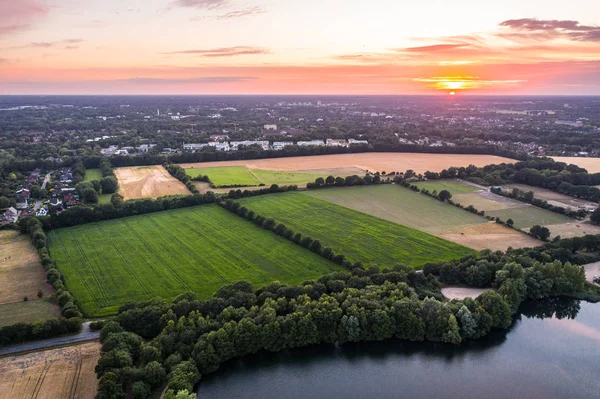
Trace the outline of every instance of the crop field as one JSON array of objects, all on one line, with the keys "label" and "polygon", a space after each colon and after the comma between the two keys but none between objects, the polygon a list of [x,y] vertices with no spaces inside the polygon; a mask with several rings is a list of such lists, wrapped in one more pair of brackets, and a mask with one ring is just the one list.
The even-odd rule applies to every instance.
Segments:
[{"label": "crop field", "polygon": [[523,191],[533,191],[535,198],[545,200],[552,205],[567,208],[585,208],[594,209],[598,206],[595,203],[552,191],[547,189],[520,184],[511,184],[508,186],[504,186],[502,190],[509,192],[514,188],[517,188]]},{"label": "crop field", "polygon": [[485,218],[465,211],[451,205],[442,203],[434,199],[398,185],[379,185],[310,191],[305,194],[397,223],[430,233],[444,239],[478,250],[488,249],[497,250],[505,250],[510,247],[517,248],[538,246],[540,242],[520,232],[489,222]]},{"label": "crop field", "polygon": [[18,231],[6,230],[0,232],[0,304],[23,301],[23,297],[27,296],[29,300],[37,300],[37,292],[41,290],[44,296],[51,296],[54,292],[53,288],[45,282],[45,272],[40,262],[38,255],[30,241],[28,236],[19,234]]},{"label": "crop field", "polygon": [[101,170],[99,169],[87,169],[84,177],[84,181],[87,182],[91,182],[92,180],[96,180],[100,181],[102,178]]},{"label": "crop field", "polygon": [[511,219],[514,221],[514,226],[519,229],[527,229],[535,225],[544,226],[574,222],[575,220],[560,214],[536,207],[529,205],[492,211],[486,211],[486,214],[494,217],[498,217],[504,221]]},{"label": "crop field", "polygon": [[585,169],[590,173],[600,173],[600,158],[580,157],[550,157],[558,162],[563,162],[569,164],[573,164]]},{"label": "crop field", "polygon": [[208,176],[215,187],[232,186],[258,186],[261,184],[268,186],[273,184],[284,185],[305,185],[319,177],[328,177],[323,175],[307,173],[253,169],[243,166],[225,166],[223,167],[199,168],[192,168],[186,169],[186,173],[191,177],[202,175]]},{"label": "crop field", "polygon": [[[476,166],[481,167],[491,164],[512,163],[517,162],[511,159],[488,155],[396,153],[359,153],[355,154],[344,154],[312,156],[245,160],[181,164],[185,168],[204,168],[222,166],[245,166],[252,169],[287,171],[301,171],[309,173],[313,170],[319,170],[319,174],[323,171],[329,171],[333,175],[342,175],[342,171],[337,174],[336,169],[358,171],[383,171],[390,172],[395,171],[402,172],[411,169],[418,173],[429,171],[439,172],[452,166],[459,167],[466,167],[472,164]],[[356,172],[348,174],[361,174]]]},{"label": "crop field", "polygon": [[98,384],[94,369],[100,355],[101,344],[97,342],[91,342],[72,346],[25,354],[0,358],[0,398],[24,398],[47,399],[63,398],[68,399],[92,399],[96,396]]},{"label": "crop field", "polygon": [[59,317],[60,313],[58,306],[45,300],[30,300],[26,302],[24,301],[2,304],[0,304],[0,327],[21,322],[28,323],[37,322],[35,321],[57,318]]},{"label": "crop field", "polygon": [[415,185],[420,188],[425,188],[431,192],[436,191],[439,193],[440,191],[445,190],[449,191],[452,195],[461,194],[465,194],[474,192],[480,190],[476,187],[453,180],[431,180],[433,181],[416,182]]},{"label": "crop field", "polygon": [[156,198],[169,195],[186,195],[190,194],[185,185],[178,180],[171,176],[165,168],[161,166],[149,166],[145,167],[127,167],[114,169],[119,183],[119,193],[127,200],[141,198]]},{"label": "crop field", "polygon": [[388,267],[401,263],[415,268],[429,261],[437,261],[457,258],[475,252],[467,248],[414,229],[324,201],[303,193],[284,193],[280,194],[248,198],[240,201],[244,206],[260,215],[273,218],[279,223],[283,223],[290,229],[319,240],[324,247],[331,247],[336,253],[343,254],[351,261],[361,261],[366,265],[376,264],[382,267]]},{"label": "crop field", "polygon": [[334,270],[340,270],[339,266],[270,232],[263,230],[215,205],[203,206],[174,210],[55,230],[49,233],[50,252],[65,277],[70,292],[74,294],[85,314],[89,316],[101,316],[115,313],[119,305],[129,301],[147,300],[157,296],[171,299],[182,293],[192,291],[206,298],[224,285],[245,279],[259,286],[276,280],[292,284],[315,278]]}]

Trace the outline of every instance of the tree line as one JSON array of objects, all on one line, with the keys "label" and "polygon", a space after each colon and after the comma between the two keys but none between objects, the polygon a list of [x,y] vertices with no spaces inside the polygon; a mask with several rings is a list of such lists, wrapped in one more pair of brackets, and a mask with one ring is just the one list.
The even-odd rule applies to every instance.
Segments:
[{"label": "tree line", "polygon": [[[296,286],[290,286],[274,282],[257,290],[244,280],[221,288],[210,298],[201,300],[193,293],[181,295],[171,303],[158,300],[141,303],[130,303],[121,307],[115,320],[106,324],[101,333],[102,351],[96,371],[100,379],[98,398],[125,398],[130,391],[135,398],[145,398],[164,381],[168,383],[167,397],[172,398],[185,390],[191,393],[202,376],[216,371],[224,361],[266,350],[272,352],[309,345],[397,339],[415,341],[428,341],[455,344],[483,337],[495,328],[509,328],[520,304],[527,298],[540,298],[557,295],[577,295],[587,288],[582,268],[561,260],[564,255],[583,246],[596,247],[600,242],[598,236],[562,244],[554,243],[537,249],[503,252],[484,251],[481,257],[471,256],[455,262],[460,277],[476,286],[494,286],[496,290],[485,293],[477,298],[442,302],[439,282],[434,277],[437,266],[431,263],[423,274],[401,265],[381,270],[376,266],[332,273]],[[440,276],[447,267],[443,263],[437,272]]]},{"label": "tree line", "polygon": [[533,191],[525,191],[518,188],[514,188],[509,192],[504,191],[499,187],[492,187],[490,191],[496,194],[523,202],[557,213],[573,218],[582,219],[587,215],[587,211],[583,209],[573,210],[562,207],[549,204],[547,201],[536,198]]}]

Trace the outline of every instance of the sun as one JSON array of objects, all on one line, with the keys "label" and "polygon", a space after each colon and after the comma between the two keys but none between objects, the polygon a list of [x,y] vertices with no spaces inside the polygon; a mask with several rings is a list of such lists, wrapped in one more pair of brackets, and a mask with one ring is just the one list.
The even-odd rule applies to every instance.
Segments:
[{"label": "sun", "polygon": [[456,92],[452,91],[450,92],[449,93],[450,96],[455,96],[456,94]]}]

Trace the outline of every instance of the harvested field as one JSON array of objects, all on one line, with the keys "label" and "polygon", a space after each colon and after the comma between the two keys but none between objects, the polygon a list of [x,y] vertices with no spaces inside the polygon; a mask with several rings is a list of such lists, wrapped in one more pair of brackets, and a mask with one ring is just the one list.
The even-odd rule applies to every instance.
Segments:
[{"label": "harvested field", "polygon": [[482,210],[487,213],[490,211],[497,211],[511,208],[527,206],[527,204],[511,199],[491,193],[488,191],[477,191],[472,193],[453,195],[452,200],[456,203],[466,206],[471,205],[480,211]]},{"label": "harvested field", "polygon": [[[305,193],[292,192],[247,198],[239,201],[245,207],[266,218],[274,218],[277,223],[283,223],[293,231],[320,241],[323,247],[331,247],[336,254],[344,254],[350,262],[362,261],[366,266],[376,264],[382,267],[390,267],[399,263],[414,267],[420,267],[425,263],[459,258],[475,251],[417,230],[315,198]],[[340,190],[346,195],[352,196],[351,191]]]},{"label": "harvested field", "polygon": [[510,247],[516,248],[538,246],[540,242],[522,233],[495,223],[489,223],[487,219],[470,213],[448,204],[444,204],[432,198],[397,185],[381,185],[309,191],[305,194],[391,221],[433,234],[439,237],[477,250],[489,249],[496,250],[505,250]]},{"label": "harvested field", "polygon": [[467,298],[471,298],[476,299],[479,295],[492,290],[488,288],[482,288],[460,287],[446,287],[441,289],[442,295],[448,299],[451,300],[455,299],[460,300]]},{"label": "harvested field", "polygon": [[438,235],[439,237],[479,250],[489,249],[493,251],[505,251],[509,248],[519,248],[536,247],[544,243],[527,235],[502,225],[492,222],[460,228],[455,230],[449,230]]},{"label": "harvested field", "polygon": [[465,194],[474,192],[480,190],[476,186],[465,184],[455,180],[431,180],[433,181],[416,182],[415,185],[421,189],[425,188],[431,192],[436,191],[439,193],[440,191],[445,190],[449,191],[453,196],[459,194]]},{"label": "harvested field", "polygon": [[558,162],[563,162],[569,164],[573,164],[586,169],[590,173],[600,173],[600,158],[578,157],[550,157]]},{"label": "harvested field", "polygon": [[186,195],[190,193],[183,183],[171,176],[165,168],[161,166],[149,166],[145,167],[128,167],[115,169],[115,173],[118,179],[119,185],[119,193],[127,200],[141,198],[157,198],[162,196],[175,195]]},{"label": "harvested field", "polygon": [[595,209],[598,205],[592,202],[580,199],[546,189],[520,184],[511,184],[511,185],[503,187],[503,190],[510,192],[514,187],[524,191],[533,191],[535,198],[548,201],[550,204],[567,208],[586,208]]},{"label": "harvested field", "polygon": [[0,398],[24,398],[47,399],[65,398],[74,399],[93,399],[97,392],[98,383],[94,370],[96,364],[99,358],[101,345],[97,342],[91,342],[72,346],[21,355],[0,358]]},{"label": "harvested field", "polygon": [[51,303],[45,300],[30,300],[26,302],[24,301],[5,304],[0,304],[0,327],[3,326],[10,325],[22,322],[25,323],[32,323],[40,320],[57,319],[60,315],[60,311],[57,305]]},{"label": "harvested field", "polygon": [[594,225],[587,222],[575,220],[571,220],[570,222],[561,224],[549,225],[545,226],[550,230],[552,237],[560,236],[563,238],[569,238],[582,236],[587,235],[596,235],[600,234],[600,226]]},{"label": "harvested field", "polygon": [[182,164],[183,168],[200,168],[224,166],[245,166],[252,169],[313,172],[311,170],[331,170],[339,168],[349,168],[371,171],[402,172],[411,169],[418,173],[423,173],[428,170],[438,172],[451,166],[464,167],[471,165],[480,166],[503,163],[515,163],[512,159],[488,155],[436,154],[402,153],[359,153],[355,154],[342,154],[251,160],[247,160]]},{"label": "harvested field", "polygon": [[19,232],[10,230],[0,231],[0,304],[6,303],[23,301],[25,295],[31,300],[37,299],[37,294],[40,289],[45,296],[50,296],[54,294],[54,290],[50,285],[46,283],[45,272],[40,262],[38,255],[30,241],[28,236],[19,234]]},{"label": "harvested field", "polygon": [[139,301],[160,297],[171,299],[185,292],[195,292],[205,299],[224,285],[245,279],[258,286],[277,280],[293,285],[342,268],[338,265],[271,232],[266,231],[216,205],[204,205],[54,230],[49,233],[49,249],[65,279],[70,292],[74,295],[84,313],[89,316],[101,316],[116,313],[119,306],[129,301]]},{"label": "harvested field", "polygon": [[576,220],[563,215],[530,205],[524,205],[526,206],[490,211],[486,211],[486,214],[494,217],[498,217],[504,221],[511,219],[514,221],[514,227],[518,229],[527,229],[535,225],[545,226],[575,222]]}]

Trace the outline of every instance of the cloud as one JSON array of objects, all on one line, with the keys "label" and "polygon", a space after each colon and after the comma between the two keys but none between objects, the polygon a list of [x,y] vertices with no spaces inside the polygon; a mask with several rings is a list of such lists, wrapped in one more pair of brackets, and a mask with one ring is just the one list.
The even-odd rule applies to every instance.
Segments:
[{"label": "cloud", "polygon": [[455,49],[469,46],[469,44],[463,43],[458,44],[440,44],[423,46],[415,47],[411,47],[400,49],[394,51],[403,52],[425,53],[451,51]]},{"label": "cloud", "polygon": [[262,14],[266,12],[263,8],[258,6],[250,7],[244,9],[227,12],[214,17],[218,20],[226,20],[233,19]]},{"label": "cloud", "polygon": [[0,0],[0,38],[29,29],[34,23],[48,14],[50,8],[39,0]]},{"label": "cloud", "polygon": [[176,0],[171,3],[169,8],[179,7],[200,9],[205,10],[214,10],[224,8],[230,5],[230,0]]},{"label": "cloud", "polygon": [[184,54],[193,55],[197,55],[203,57],[227,57],[245,55],[249,55],[268,54],[271,52],[267,49],[257,47],[243,46],[237,46],[235,47],[219,48],[211,49],[189,50],[171,52],[163,53],[161,54],[178,55]]},{"label": "cloud", "polygon": [[65,40],[50,42],[33,42],[23,46],[15,47],[18,48],[49,48],[60,47],[65,46],[63,47],[67,49],[71,49],[78,48],[77,44],[84,42],[84,39],[65,39]]},{"label": "cloud", "polygon": [[208,77],[188,78],[177,79],[177,78],[170,79],[166,78],[165,79],[159,78],[133,78],[120,80],[123,82],[139,84],[192,84],[196,83],[215,84],[228,83],[243,82],[257,79],[257,77],[245,76],[212,76]]},{"label": "cloud", "polygon": [[501,32],[500,36],[517,39],[519,34],[524,35],[525,38],[544,40],[559,38],[563,38],[575,41],[588,42],[595,42],[600,41],[600,26],[596,25],[581,25],[578,21],[570,20],[543,20],[529,18],[517,19],[503,21],[499,26],[507,28],[512,32]]}]

